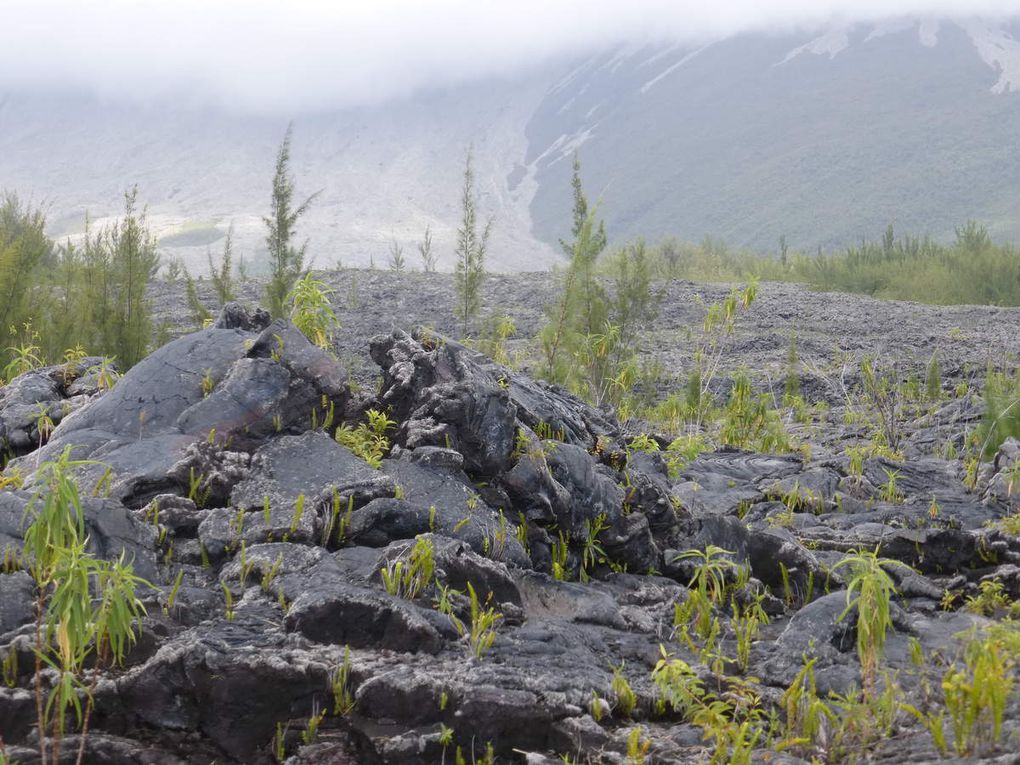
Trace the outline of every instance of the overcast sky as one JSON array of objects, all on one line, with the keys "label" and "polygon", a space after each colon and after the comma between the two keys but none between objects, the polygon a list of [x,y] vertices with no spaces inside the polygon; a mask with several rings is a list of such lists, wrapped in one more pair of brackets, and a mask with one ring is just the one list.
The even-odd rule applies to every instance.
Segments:
[{"label": "overcast sky", "polygon": [[614,43],[666,37],[695,41],[753,29],[808,29],[849,20],[875,20],[897,15],[1020,15],[1020,0],[667,0],[203,0],[0,0],[0,90],[51,88],[85,89],[106,97],[155,98],[186,96],[245,110],[290,112],[366,103],[475,78],[516,73],[559,56],[578,55]]}]

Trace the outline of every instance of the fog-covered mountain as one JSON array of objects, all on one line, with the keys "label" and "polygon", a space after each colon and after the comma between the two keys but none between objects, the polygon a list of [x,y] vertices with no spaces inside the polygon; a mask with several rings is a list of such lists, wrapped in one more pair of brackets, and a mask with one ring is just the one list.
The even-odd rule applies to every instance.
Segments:
[{"label": "fog-covered mountain", "polygon": [[971,218],[987,222],[995,236],[1020,240],[1020,43],[1012,37],[1019,27],[973,20],[964,22],[911,21],[833,29],[808,39],[759,35],[737,37],[702,47],[620,50],[585,63],[554,86],[528,124],[529,163],[537,164],[537,192],[531,206],[536,236],[552,240],[560,231],[570,203],[563,189],[569,169],[559,159],[560,148],[580,147],[589,188],[600,191],[611,236],[626,238],[674,233],[697,240],[707,233],[734,244],[773,249],[783,233],[792,246],[807,250],[878,236],[890,221],[899,229],[951,237],[954,226]]},{"label": "fog-covered mountain", "polygon": [[[445,268],[452,264],[465,150],[473,144],[482,211],[495,217],[489,266],[498,271],[543,268],[561,258],[556,242],[568,228],[570,155],[579,148],[589,195],[598,199],[612,239],[715,236],[737,245],[772,250],[781,234],[797,249],[840,245],[878,234],[886,225],[945,238],[968,217],[986,222],[998,238],[1020,240],[1020,41],[1020,26],[999,21],[906,21],[835,28],[812,34],[749,34],[695,47],[662,44],[618,49],[509,80],[477,83],[370,108],[294,116],[293,164],[299,192],[323,191],[301,226],[317,265],[385,263],[391,238],[402,243],[410,267],[418,266],[414,243],[430,225]],[[274,157],[288,118],[239,115],[184,101],[114,102],[79,94],[35,92],[0,95],[0,185],[46,204],[54,236],[80,234],[86,208],[98,220],[118,213],[123,188],[136,182],[166,251],[197,265],[233,222],[240,251],[250,261],[260,256]]]}]

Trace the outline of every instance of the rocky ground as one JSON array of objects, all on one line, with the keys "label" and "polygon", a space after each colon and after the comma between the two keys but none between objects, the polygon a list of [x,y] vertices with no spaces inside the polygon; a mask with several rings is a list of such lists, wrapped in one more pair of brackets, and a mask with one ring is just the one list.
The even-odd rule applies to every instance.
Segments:
[{"label": "rocky ground", "polygon": [[[1020,594],[1020,541],[1014,488],[1020,445],[1008,440],[993,460],[969,471],[962,452],[983,411],[974,388],[990,359],[1000,367],[1014,363],[1020,342],[1020,310],[933,308],[766,285],[722,347],[724,369],[749,368],[760,391],[781,388],[790,334],[797,333],[801,390],[815,409],[806,419],[783,413],[793,450],[775,455],[721,448],[684,459],[664,450],[669,438],[633,443],[651,424],[626,423],[528,375],[499,365],[442,335],[456,336],[450,276],[350,270],[333,276],[342,328],[335,358],[310,345],[291,325],[233,306],[203,331],[188,334],[179,288],[161,285],[153,293],[158,317],[176,337],[108,388],[92,360],[30,372],[0,390],[0,441],[13,457],[0,498],[0,549],[10,551],[0,575],[0,732],[8,761],[38,762],[36,680],[44,696],[57,674],[35,669],[35,586],[22,550],[40,467],[72,445],[75,457],[96,461],[77,469],[91,554],[128,557],[153,588],[141,592],[148,613],[123,667],[104,670],[96,682],[86,762],[296,763],[587,762],[591,763],[933,761],[943,756],[929,730],[950,686],[972,689],[944,720],[948,756],[1013,763],[1020,741],[1020,707],[1010,655],[1020,643],[1005,617]],[[935,349],[943,363],[942,396],[901,408],[902,455],[872,449],[870,415],[859,393],[859,356],[873,353],[903,378],[922,370]],[[705,311],[727,288],[667,284],[660,319],[642,341],[643,354],[666,369],[660,393],[686,377]],[[846,608],[859,551],[876,551],[895,583],[888,638],[874,668],[857,651],[875,610]],[[485,289],[488,311],[513,316],[518,332],[509,349],[524,353],[556,288],[552,276],[492,276]],[[980,699],[994,684],[972,676],[978,655],[998,658],[1000,730]],[[393,423],[382,446],[363,425],[369,409],[385,411]],[[63,761],[73,761],[78,739],[69,732]],[[57,426],[40,434],[40,404]],[[965,646],[999,629],[966,660]]]}]

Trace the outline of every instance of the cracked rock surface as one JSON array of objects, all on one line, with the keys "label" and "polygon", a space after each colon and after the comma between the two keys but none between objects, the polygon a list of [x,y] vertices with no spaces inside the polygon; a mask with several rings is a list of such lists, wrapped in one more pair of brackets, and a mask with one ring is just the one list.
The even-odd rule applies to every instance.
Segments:
[{"label": "cracked rock surface", "polygon": [[[843,451],[857,432],[832,411],[827,427],[801,428],[812,453],[761,454],[724,447],[670,467],[663,454],[628,448],[636,432],[566,392],[499,365],[434,330],[382,328],[360,351],[377,365],[380,387],[352,395],[350,366],[310,344],[291,324],[230,304],[213,327],[179,337],[132,368],[109,391],[90,381],[87,360],[70,374],[52,368],[23,375],[0,390],[0,438],[25,484],[0,490],[0,555],[20,556],[40,465],[69,448],[76,458],[96,461],[79,469],[90,553],[113,560],[123,554],[154,587],[140,592],[148,611],[125,666],[105,669],[95,687],[96,711],[86,743],[89,763],[395,763],[454,763],[456,750],[480,762],[489,744],[497,762],[624,763],[636,727],[648,763],[708,762],[715,748],[690,716],[665,705],[651,675],[664,650],[688,663],[703,683],[734,699],[743,687],[782,718],[781,694],[811,660],[819,693],[848,694],[862,685],[855,612],[847,612],[847,556],[864,549],[904,564],[890,569],[897,587],[883,663],[913,705],[938,678],[917,669],[916,652],[950,661],[962,652],[960,635],[1003,614],[979,615],[958,607],[994,580],[1013,598],[1020,596],[1020,539],[996,522],[1018,512],[1012,480],[1020,445],[1008,440],[968,487],[960,460],[938,456],[954,429],[981,418],[978,400],[958,400],[904,423],[905,458],[869,457],[856,470]],[[0,658],[14,656],[0,689],[0,734],[12,762],[36,763],[33,641],[36,591],[29,574],[12,564],[0,572]],[[699,552],[724,550],[726,602],[717,602],[719,662],[682,637],[674,620],[692,600]],[[866,757],[885,763],[938,759],[931,737],[915,719],[900,715],[890,736],[869,744]],[[357,424],[369,407],[385,410],[394,422],[385,456],[375,467],[335,439],[338,427]],[[753,601],[770,617],[750,643],[747,667],[738,667],[732,610]],[[1020,699],[1007,700],[1001,742],[980,752],[991,761],[1007,761],[1020,735]],[[33,430],[25,408],[68,404],[47,440]],[[923,335],[906,308],[895,308],[910,337]],[[790,752],[771,752],[771,762],[809,762]],[[493,617],[491,635],[477,625],[486,611]],[[427,575],[414,565],[428,549]],[[777,314],[761,324],[774,332]]]}]

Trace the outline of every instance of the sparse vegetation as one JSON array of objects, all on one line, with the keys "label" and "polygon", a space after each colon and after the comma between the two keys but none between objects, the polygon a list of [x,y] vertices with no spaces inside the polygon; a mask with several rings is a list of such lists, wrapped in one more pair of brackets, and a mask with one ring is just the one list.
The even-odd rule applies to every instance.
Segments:
[{"label": "sparse vegetation", "polygon": [[269,254],[270,277],[265,294],[267,307],[274,316],[285,316],[287,312],[287,299],[304,270],[304,260],[307,248],[307,241],[299,246],[295,244],[296,226],[299,220],[307,211],[319,192],[312,194],[299,204],[295,200],[295,184],[290,169],[290,156],[292,133],[292,126],[288,126],[282,143],[277,153],[274,176],[272,184],[271,214],[263,219],[267,229],[266,243]]},{"label": "sparse vegetation", "polygon": [[462,335],[467,337],[470,323],[476,319],[481,308],[481,290],[484,279],[486,254],[493,221],[490,217],[479,230],[472,152],[469,148],[465,162],[464,181],[461,202],[461,224],[457,234],[454,271],[457,296],[455,315],[462,325]]},{"label": "sparse vegetation", "polygon": [[698,281],[725,282],[741,281],[754,277],[769,281],[799,282],[821,290],[857,293],[885,299],[894,299],[947,305],[960,304],[1020,305],[1020,260],[1013,246],[993,243],[986,228],[972,220],[956,228],[955,242],[942,245],[928,238],[906,235],[897,239],[891,224],[877,242],[872,239],[833,253],[808,253],[788,252],[786,265],[777,257],[764,257],[760,254],[732,249],[719,240],[707,237],[697,245],[667,238],[653,250],[654,273],[661,278],[684,278]]}]

